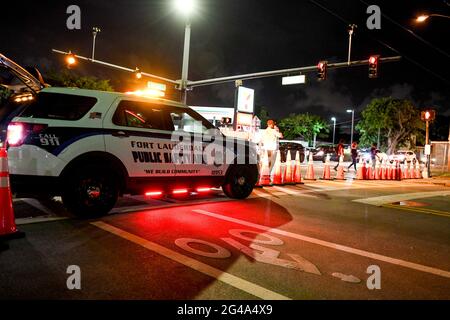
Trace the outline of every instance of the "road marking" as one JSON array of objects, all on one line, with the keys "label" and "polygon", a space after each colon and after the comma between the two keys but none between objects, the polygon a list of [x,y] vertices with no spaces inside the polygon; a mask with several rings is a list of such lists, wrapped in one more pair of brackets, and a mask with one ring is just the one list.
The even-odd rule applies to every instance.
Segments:
[{"label": "road marking", "polygon": [[393,209],[398,209],[406,211],[410,211],[420,213],[422,213],[434,215],[446,217],[450,218],[450,212],[435,210],[424,208],[409,207],[405,206],[393,205],[385,204],[387,205],[382,205],[382,207]]},{"label": "road marking", "polygon": [[341,251],[377,260],[415,270],[428,273],[446,278],[450,278],[450,272],[443,270],[415,263],[382,255],[346,246],[322,240],[273,228],[222,215],[198,209],[192,211],[200,214],[218,219],[242,225],[272,233],[277,234],[307,242]]},{"label": "road marking", "polygon": [[441,196],[450,196],[450,191],[433,191],[431,192],[407,193],[376,197],[363,199],[353,200],[355,202],[372,205],[377,206],[381,206],[385,204],[389,204],[397,202],[416,199],[420,199],[436,197]]},{"label": "road marking", "polygon": [[192,269],[209,276],[229,285],[248,293],[256,297],[266,300],[292,300],[287,297],[267,289],[263,287],[206,264],[184,255],[155,243],[147,240],[103,222],[98,221],[91,224],[103,230],[143,247],[158,254]]},{"label": "road marking", "polygon": [[308,191],[295,191],[290,189],[286,187],[273,186],[274,189],[285,193],[289,195],[293,195],[298,196],[312,198],[317,198],[317,196],[312,195],[308,194],[307,195]]},{"label": "road marking", "polygon": [[40,216],[42,217],[23,218],[19,218],[15,220],[16,225],[23,225],[39,223],[51,222],[64,220],[68,220],[70,218],[68,217],[44,217]]}]

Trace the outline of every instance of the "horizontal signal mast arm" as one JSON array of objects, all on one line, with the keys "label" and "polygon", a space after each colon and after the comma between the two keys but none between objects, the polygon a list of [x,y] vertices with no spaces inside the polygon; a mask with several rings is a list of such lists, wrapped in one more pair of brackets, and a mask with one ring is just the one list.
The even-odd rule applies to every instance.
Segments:
[{"label": "horizontal signal mast arm", "polygon": [[[312,72],[317,70],[317,65],[312,66],[294,68],[254,73],[239,75],[211,79],[196,81],[188,81],[188,87],[196,87],[212,85],[219,84],[236,81],[237,80],[248,80],[262,78],[272,77],[285,75],[289,75],[293,73],[305,72]],[[328,69],[334,69],[352,67],[368,65],[369,60],[362,60],[358,61],[354,61],[350,62],[332,63],[328,64]],[[401,60],[401,56],[395,56],[393,57],[380,58],[379,62],[382,63],[396,62]]]},{"label": "horizontal signal mast arm", "polygon": [[[67,55],[71,54],[76,58],[78,59],[87,61],[98,64],[108,67],[117,69],[133,73],[137,70],[117,65],[94,59],[96,60],[82,56],[77,55],[70,52],[66,52],[54,49],[51,50],[54,52],[60,54]],[[173,80],[155,75],[148,73],[142,72],[141,70],[141,74],[147,77],[156,79],[170,83],[177,85],[179,84],[179,81]]]}]

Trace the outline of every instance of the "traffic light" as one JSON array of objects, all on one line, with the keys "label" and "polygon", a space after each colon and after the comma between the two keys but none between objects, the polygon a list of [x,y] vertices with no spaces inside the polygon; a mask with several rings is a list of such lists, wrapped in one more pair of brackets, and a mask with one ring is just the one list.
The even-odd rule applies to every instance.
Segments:
[{"label": "traffic light", "polygon": [[436,118],[436,112],[433,110],[426,110],[421,112],[421,120],[427,122],[427,121],[430,122],[435,120]]},{"label": "traffic light", "polygon": [[318,67],[318,79],[319,81],[323,81],[327,79],[327,75],[328,63],[327,61],[320,61],[318,64],[317,69]]},{"label": "traffic light", "polygon": [[141,71],[137,68],[136,69],[134,72],[136,79],[140,80],[141,78],[142,80],[142,76],[143,76]]},{"label": "traffic light", "polygon": [[372,79],[378,78],[378,65],[380,56],[378,55],[374,55],[369,58],[369,78]]}]

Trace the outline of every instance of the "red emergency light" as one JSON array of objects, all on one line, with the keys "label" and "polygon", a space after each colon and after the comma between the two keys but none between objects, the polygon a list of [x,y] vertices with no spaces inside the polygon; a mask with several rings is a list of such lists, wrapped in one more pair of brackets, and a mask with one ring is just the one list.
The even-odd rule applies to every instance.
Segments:
[{"label": "red emergency light", "polygon": [[172,194],[176,195],[187,194],[188,192],[188,190],[186,189],[176,189],[172,191]]},{"label": "red emergency light", "polygon": [[211,191],[211,188],[209,187],[200,187],[195,190],[199,193],[206,193]]},{"label": "red emergency light", "polygon": [[152,192],[147,192],[146,191],[145,196],[150,197],[157,197],[162,196],[163,192],[161,191],[150,191]]}]

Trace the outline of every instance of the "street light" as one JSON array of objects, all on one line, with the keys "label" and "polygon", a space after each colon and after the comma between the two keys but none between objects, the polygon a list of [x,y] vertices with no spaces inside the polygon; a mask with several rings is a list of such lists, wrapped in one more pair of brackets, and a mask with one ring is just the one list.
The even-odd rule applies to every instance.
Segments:
[{"label": "street light", "polygon": [[333,122],[333,146],[335,143],[335,137],[336,121],[337,121],[336,117],[332,117],[331,119]]},{"label": "street light", "polygon": [[353,144],[353,140],[354,128],[354,109],[350,110],[351,109],[347,110],[347,113],[352,113],[352,120],[351,135],[351,144]]},{"label": "street light", "polygon": [[183,55],[182,74],[181,78],[180,89],[182,92],[182,101],[185,105],[187,102],[187,88],[189,65],[190,43],[191,31],[191,27],[190,18],[195,8],[195,0],[174,0],[174,5],[177,10],[186,18],[185,35],[184,44]]},{"label": "street light", "polygon": [[450,19],[450,16],[443,15],[437,14],[430,14],[428,15],[421,15],[416,18],[416,22],[420,23],[424,22],[430,18],[431,17],[438,17]]}]

